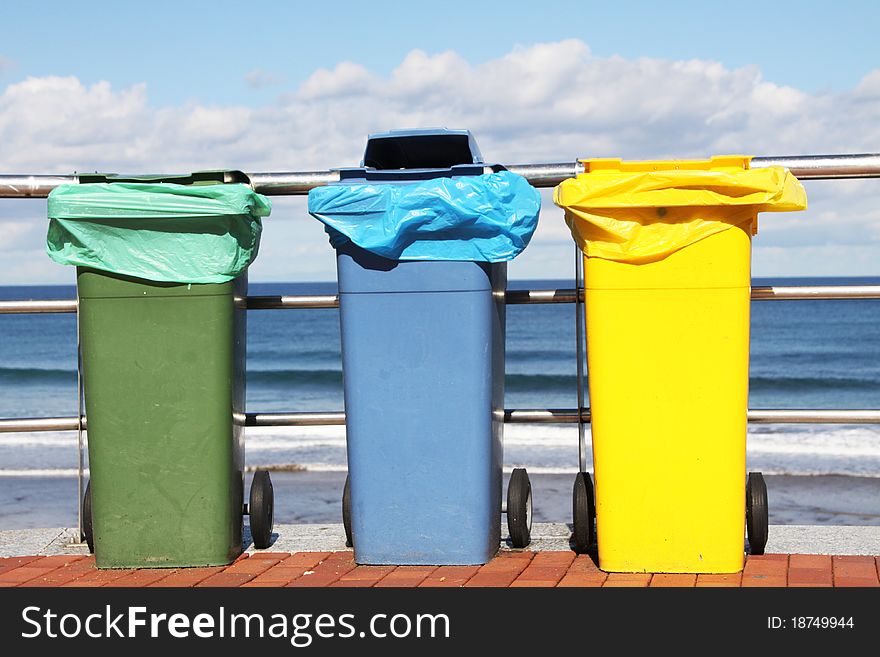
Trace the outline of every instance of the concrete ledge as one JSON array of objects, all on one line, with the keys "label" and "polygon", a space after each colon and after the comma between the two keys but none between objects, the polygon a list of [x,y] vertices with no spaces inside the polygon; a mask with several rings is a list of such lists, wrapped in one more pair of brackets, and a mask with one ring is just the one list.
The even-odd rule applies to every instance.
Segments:
[{"label": "concrete ledge", "polygon": [[0,557],[20,556],[43,555],[65,553],[62,546],[72,540],[73,534],[67,535],[68,530],[61,528],[48,528],[43,529],[8,530],[0,532]]},{"label": "concrete ledge", "polygon": [[880,555],[880,526],[823,526],[794,525],[790,526],[770,526],[766,553],[818,554],[827,555],[857,555],[876,556]]},{"label": "concrete ledge", "polygon": [[[880,526],[790,526],[776,525],[770,527],[766,553],[844,555],[880,555]],[[0,531],[0,557],[35,555],[88,554],[86,545],[73,542],[77,531],[67,528],[48,528]],[[325,552],[346,550],[342,524],[299,524],[276,526],[272,544],[267,551],[276,552]],[[540,552],[569,550],[570,525],[562,523],[540,523],[533,526],[531,543],[527,550]],[[257,552],[251,544],[249,530],[245,528],[247,552]],[[511,549],[508,536],[501,543],[501,549]]]}]

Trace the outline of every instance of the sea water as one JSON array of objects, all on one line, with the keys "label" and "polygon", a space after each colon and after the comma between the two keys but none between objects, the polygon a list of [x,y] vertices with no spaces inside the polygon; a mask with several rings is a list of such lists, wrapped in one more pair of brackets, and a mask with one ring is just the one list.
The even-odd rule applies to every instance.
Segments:
[{"label": "sea water", "polygon": [[[880,300],[752,301],[749,408],[880,409]],[[331,309],[248,311],[247,411],[254,412],[342,411],[343,405],[338,311]],[[76,322],[74,314],[0,315],[0,418],[77,415]],[[575,408],[577,404],[575,305],[509,305],[507,312],[505,403],[506,408]],[[837,475],[878,479],[880,491],[880,425],[749,425],[748,468],[770,475]],[[76,432],[0,434],[0,498],[7,504],[27,504],[28,496],[15,491],[34,491],[77,474]],[[246,462],[249,467],[342,473],[346,467],[344,427],[249,427],[246,431]],[[504,468],[526,466],[532,474],[569,474],[577,471],[579,434],[575,425],[509,425],[505,427]],[[335,283],[250,283],[249,295],[335,294]],[[0,287],[0,299],[73,299],[76,292],[72,286]],[[880,278],[807,278],[801,279],[755,279],[753,285],[879,285]],[[572,288],[571,280],[510,282],[510,289]],[[28,511],[23,507],[0,511],[0,530],[12,518]]]}]

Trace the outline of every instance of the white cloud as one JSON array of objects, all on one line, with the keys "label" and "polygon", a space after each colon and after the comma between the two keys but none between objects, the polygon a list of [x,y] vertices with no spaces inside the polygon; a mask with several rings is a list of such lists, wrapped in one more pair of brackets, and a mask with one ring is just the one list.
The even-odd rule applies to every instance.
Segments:
[{"label": "white cloud", "polygon": [[245,75],[244,79],[247,86],[253,89],[260,89],[281,84],[284,81],[282,77],[273,73],[259,68],[254,68]]},{"label": "white cloud", "polygon": [[332,71],[325,69],[320,69],[315,72],[301,85],[295,98],[302,101],[316,101],[337,99],[357,95],[369,94],[374,85],[375,79],[365,67],[351,62],[341,62]]},{"label": "white cloud", "polygon": [[[260,107],[150,106],[146,84],[113,90],[107,82],[86,86],[73,77],[29,78],[0,89],[0,172],[70,172],[75,170],[172,171],[227,167],[248,171],[310,170],[358,164],[367,134],[393,127],[463,126],[473,130],[487,159],[506,163],[572,161],[578,157],[681,158],[736,152],[764,155],[880,151],[880,68],[849,91],[813,94],[763,81],[759,67],[729,69],[716,61],[596,58],[584,42],[569,40],[518,48],[499,58],[474,66],[454,52],[431,54],[412,50],[391,74],[383,77],[352,61],[317,71],[275,103]],[[822,249],[822,273],[880,274],[880,213],[875,209],[880,180],[806,183],[812,209],[800,215],[765,215],[756,245],[755,273],[809,274],[816,266],[814,249]],[[276,200],[276,212],[266,222],[267,244],[253,270],[254,280],[332,279],[333,266],[321,228],[307,216],[302,200]],[[511,268],[512,277],[550,277],[570,274],[572,258],[561,213],[545,195],[545,212],[533,244]],[[60,278],[46,267],[45,280]],[[768,249],[785,248],[785,257]]]}]

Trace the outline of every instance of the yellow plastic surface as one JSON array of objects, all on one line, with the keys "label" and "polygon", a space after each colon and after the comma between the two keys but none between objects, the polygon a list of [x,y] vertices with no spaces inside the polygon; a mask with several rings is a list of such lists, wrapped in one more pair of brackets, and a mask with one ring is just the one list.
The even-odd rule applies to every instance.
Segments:
[{"label": "yellow plastic surface", "polygon": [[656,263],[637,265],[585,257],[585,288],[589,383],[600,567],[612,572],[676,572],[733,573],[743,568],[746,435],[749,349],[750,237],[749,229],[735,228],[709,237]]},{"label": "yellow plastic surface", "polygon": [[717,156],[707,160],[625,162],[618,159],[582,160],[586,173],[562,182],[554,191],[554,202],[565,209],[565,217],[575,239],[586,255],[631,263],[653,262],[709,236],[737,226],[753,225],[757,212],[801,210],[807,208],[806,194],[800,182],[787,170],[781,167],[749,169],[749,156]]},{"label": "yellow plastic surface", "polygon": [[744,562],[745,478],[749,349],[750,253],[757,212],[805,209],[806,197],[802,186],[785,168],[750,169],[748,156],[729,156],[700,161],[657,162],[583,161],[587,172],[556,187],[554,201],[564,208],[573,236],[584,252],[587,348],[600,568],[617,572],[732,573],[742,569]]}]

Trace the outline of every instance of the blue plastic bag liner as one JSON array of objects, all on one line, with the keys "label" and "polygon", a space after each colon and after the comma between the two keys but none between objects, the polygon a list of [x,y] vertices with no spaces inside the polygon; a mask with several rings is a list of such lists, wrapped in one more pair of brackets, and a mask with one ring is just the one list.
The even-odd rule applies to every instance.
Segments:
[{"label": "blue plastic bag liner", "polygon": [[47,237],[47,251],[50,258],[59,264],[81,266],[153,281],[187,283],[222,283],[233,279],[243,272],[257,255],[262,227],[260,218],[270,215],[270,201],[244,184],[185,185],[169,183],[107,183],[61,185],[50,193],[48,200],[49,227]]},{"label": "blue plastic bag liner", "polygon": [[412,182],[336,184],[312,189],[309,193],[309,212],[326,225],[336,247],[340,234],[361,248],[391,260],[426,260],[502,262],[515,258],[528,244],[537,226],[541,200],[539,192],[522,177],[507,171],[475,176],[445,177]]}]

